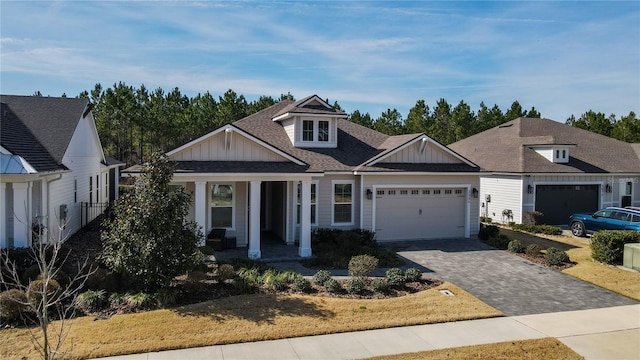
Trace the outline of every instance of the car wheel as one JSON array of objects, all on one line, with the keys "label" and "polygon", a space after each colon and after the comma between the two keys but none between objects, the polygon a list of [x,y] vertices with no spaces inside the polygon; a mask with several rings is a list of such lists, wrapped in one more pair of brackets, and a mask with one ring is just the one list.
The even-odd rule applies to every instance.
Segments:
[{"label": "car wheel", "polygon": [[585,235],[585,231],[583,223],[581,222],[576,221],[571,224],[571,230],[573,235],[577,237],[582,237]]}]

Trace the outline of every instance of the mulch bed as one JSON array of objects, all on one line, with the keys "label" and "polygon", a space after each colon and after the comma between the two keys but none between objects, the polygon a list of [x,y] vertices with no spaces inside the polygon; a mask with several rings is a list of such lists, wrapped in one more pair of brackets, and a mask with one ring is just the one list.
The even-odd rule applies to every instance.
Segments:
[{"label": "mulch bed", "polygon": [[562,265],[558,265],[550,266],[545,264],[544,254],[535,255],[531,255],[524,253],[514,253],[518,256],[540,265],[546,267],[559,271],[572,267],[577,264],[574,262],[563,263]]}]

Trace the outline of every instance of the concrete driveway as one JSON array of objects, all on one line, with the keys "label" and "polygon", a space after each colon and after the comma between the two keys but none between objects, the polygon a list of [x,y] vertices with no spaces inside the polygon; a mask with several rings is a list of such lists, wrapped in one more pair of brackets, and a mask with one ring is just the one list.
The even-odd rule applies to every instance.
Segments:
[{"label": "concrete driveway", "polygon": [[419,267],[429,277],[449,281],[469,292],[484,302],[510,316],[591,309],[637,304],[638,302],[585,282],[533,263],[515,255],[491,247],[475,239],[450,239],[446,240],[430,240],[387,243],[385,245],[407,260],[407,267]]}]

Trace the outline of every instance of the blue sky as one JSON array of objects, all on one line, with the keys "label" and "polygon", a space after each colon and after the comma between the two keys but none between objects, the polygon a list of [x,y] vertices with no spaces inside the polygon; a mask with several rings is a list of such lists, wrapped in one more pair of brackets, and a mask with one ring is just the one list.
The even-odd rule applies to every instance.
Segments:
[{"label": "blue sky", "polygon": [[260,95],[278,96],[289,91],[298,99],[314,94],[338,102],[349,113],[357,109],[377,117],[388,108],[397,108],[404,117],[419,98],[432,107],[440,97],[455,105],[462,99],[476,112],[482,100],[490,107],[497,103],[505,112],[516,99],[527,109],[534,105],[545,117],[564,122],[571,114],[578,116],[589,109],[619,116],[640,111],[640,2],[544,2],[451,2],[421,1],[399,2],[366,1],[318,2],[250,2],[4,1],[0,2],[0,93],[30,95],[39,90],[47,96],[76,95],[100,82],[106,88],[120,81],[133,86],[170,90],[176,86],[189,97],[209,90],[216,97],[230,88],[252,101]]}]

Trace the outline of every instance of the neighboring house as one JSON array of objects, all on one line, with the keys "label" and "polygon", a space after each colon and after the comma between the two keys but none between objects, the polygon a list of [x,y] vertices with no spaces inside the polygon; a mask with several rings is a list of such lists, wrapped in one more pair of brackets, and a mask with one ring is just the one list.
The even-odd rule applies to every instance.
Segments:
[{"label": "neighboring house", "polygon": [[[225,228],[227,236],[236,237],[238,247],[248,246],[248,257],[261,258],[261,234],[267,230],[287,244],[299,243],[299,256],[311,256],[311,230],[317,228],[351,229],[358,228],[374,231],[378,241],[468,237],[479,232],[478,198],[479,167],[424,134],[389,136],[348,121],[345,113],[335,109],[315,94],[297,102],[286,100],[231,124],[222,127],[167,153],[177,167],[172,181],[193,194],[193,203],[189,218],[202,227],[205,234],[212,228]],[[136,174],[141,169],[136,166],[123,171]]]},{"label": "neighboring house", "polygon": [[[82,222],[92,221],[104,208],[104,204],[117,198],[118,167],[124,164],[104,156],[91,111],[92,107],[88,99],[0,95],[1,104],[0,143],[0,247],[28,247],[38,238],[53,240],[63,239],[79,230]],[[40,235],[32,229],[41,228]]]},{"label": "neighboring house", "polygon": [[[526,212],[535,210],[543,213],[542,223],[567,226],[571,214],[577,212],[593,212],[599,208],[611,206],[640,206],[640,192],[638,188],[640,180],[640,144],[631,144],[547,119],[519,118],[449,145],[453,150],[480,166],[483,171],[481,178],[481,215],[490,217],[495,221],[522,223]],[[503,216],[504,210],[511,210],[513,219]]]}]

